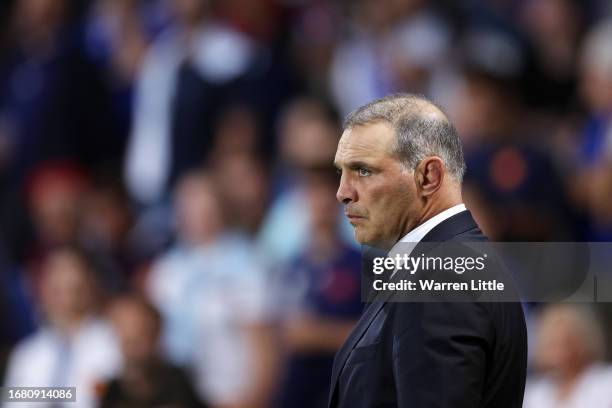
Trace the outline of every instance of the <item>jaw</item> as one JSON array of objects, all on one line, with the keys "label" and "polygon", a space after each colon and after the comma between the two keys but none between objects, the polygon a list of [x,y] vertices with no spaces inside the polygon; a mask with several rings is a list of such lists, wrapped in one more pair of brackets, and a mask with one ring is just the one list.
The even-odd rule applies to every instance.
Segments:
[{"label": "jaw", "polygon": [[393,241],[388,239],[384,239],[383,237],[379,236],[374,236],[371,234],[369,234],[365,231],[358,231],[358,227],[354,227],[354,235],[355,239],[360,245],[364,245],[375,248],[386,250],[390,250],[394,246],[397,241]]}]

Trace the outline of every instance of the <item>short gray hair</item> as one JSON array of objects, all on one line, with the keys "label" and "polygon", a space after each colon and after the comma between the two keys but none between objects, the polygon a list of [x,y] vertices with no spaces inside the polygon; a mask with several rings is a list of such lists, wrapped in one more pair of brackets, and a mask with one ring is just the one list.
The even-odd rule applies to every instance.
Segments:
[{"label": "short gray hair", "polygon": [[572,333],[579,342],[579,346],[585,354],[584,358],[588,361],[593,362],[598,362],[604,360],[606,356],[606,351],[605,334],[601,324],[601,321],[595,309],[587,304],[561,303],[559,304],[552,304],[545,307],[538,316],[538,336],[541,337],[546,334],[551,334],[542,331],[545,324],[556,327],[560,324],[564,324],[568,325],[567,329]]},{"label": "short gray hair", "polygon": [[[437,105],[422,96],[404,93],[399,94],[393,94],[373,101],[355,110],[348,115],[344,124],[344,129],[379,122],[389,123],[395,131],[396,141],[394,152],[405,167],[413,170],[427,156],[437,156],[443,161],[449,174],[459,182],[462,181],[465,170],[465,165],[461,142],[456,130]],[[426,114],[440,111],[439,115]]]}]

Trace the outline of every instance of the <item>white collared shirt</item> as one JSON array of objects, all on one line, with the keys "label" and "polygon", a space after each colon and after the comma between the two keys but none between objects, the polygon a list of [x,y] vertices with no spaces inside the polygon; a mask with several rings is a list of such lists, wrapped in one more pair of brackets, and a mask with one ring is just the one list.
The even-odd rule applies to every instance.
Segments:
[{"label": "white collared shirt", "polygon": [[[420,242],[433,228],[447,219],[459,213],[467,210],[466,206],[462,203],[445,210],[419,225],[406,234],[401,240],[396,243],[390,251],[388,256],[392,257],[401,252],[410,255],[416,244]],[[392,278],[398,270],[394,270],[389,278]],[[412,244],[414,245],[399,245],[403,243]]]},{"label": "white collared shirt", "polygon": [[462,203],[445,210],[416,227],[403,237],[399,242],[411,242],[416,243],[421,241],[427,234],[430,231],[439,224],[451,217],[459,213],[467,210],[466,206]]},{"label": "white collared shirt", "polygon": [[[43,408],[55,406],[74,408],[90,408],[98,406],[97,399],[97,387],[119,374],[122,366],[122,358],[117,338],[106,321],[98,317],[86,317],[71,336],[67,338],[52,327],[44,326],[33,334],[19,342],[12,351],[8,363],[4,385],[14,387],[37,386],[35,387],[63,386],[76,387],[76,402],[55,403],[49,402],[42,402],[31,405]],[[8,402],[0,405],[5,408],[17,408],[26,404]]]}]

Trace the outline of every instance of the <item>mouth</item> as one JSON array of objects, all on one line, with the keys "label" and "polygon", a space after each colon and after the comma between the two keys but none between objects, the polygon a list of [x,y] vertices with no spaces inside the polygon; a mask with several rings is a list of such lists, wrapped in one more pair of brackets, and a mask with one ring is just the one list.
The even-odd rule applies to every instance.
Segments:
[{"label": "mouth", "polygon": [[353,214],[351,214],[345,213],[345,214],[348,219],[350,223],[358,222],[362,220],[365,220],[365,217]]}]

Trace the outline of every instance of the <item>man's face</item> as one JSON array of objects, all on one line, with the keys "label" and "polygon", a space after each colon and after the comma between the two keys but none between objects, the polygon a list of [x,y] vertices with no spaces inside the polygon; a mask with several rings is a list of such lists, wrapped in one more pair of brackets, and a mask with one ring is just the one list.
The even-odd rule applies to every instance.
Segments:
[{"label": "man's face", "polygon": [[337,194],[337,200],[345,204],[345,213],[354,228],[356,240],[362,244],[389,248],[414,226],[419,206],[417,197],[413,171],[405,168],[393,154],[395,135],[391,126],[385,123],[377,122],[346,129],[339,142],[335,158],[335,164],[341,172],[341,179]]},{"label": "man's face", "polygon": [[88,277],[87,267],[79,256],[68,250],[58,250],[50,255],[44,265],[44,276],[41,289],[44,308],[49,318],[53,323],[58,322],[64,323],[68,321],[75,322],[82,318],[92,307],[93,290],[92,283]]},{"label": "man's face", "polygon": [[120,300],[114,304],[111,310],[111,319],[119,340],[123,354],[124,360],[128,363],[143,363],[155,357],[158,338],[157,324],[153,317],[142,307],[135,303],[128,300],[124,301]]}]

